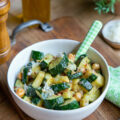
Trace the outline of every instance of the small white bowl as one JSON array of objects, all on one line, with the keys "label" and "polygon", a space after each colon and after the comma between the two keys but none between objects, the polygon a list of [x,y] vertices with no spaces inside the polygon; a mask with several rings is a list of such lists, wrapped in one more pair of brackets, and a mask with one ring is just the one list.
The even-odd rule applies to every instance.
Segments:
[{"label": "small white bowl", "polygon": [[116,22],[120,22],[120,20],[118,19],[114,20],[112,20],[106,23],[103,28],[102,31],[102,35],[105,41],[112,47],[118,49],[120,49],[120,43],[116,42],[114,42],[108,39],[106,36],[107,31],[109,30],[111,26],[115,24]]},{"label": "small white bowl", "polygon": [[37,120],[80,120],[85,118],[95,111],[101,103],[103,100],[105,96],[108,89],[109,81],[109,74],[108,65],[106,61],[102,55],[92,47],[88,50],[88,55],[91,60],[100,64],[102,71],[103,74],[105,78],[105,85],[102,93],[99,98],[92,103],[85,107],[73,110],[62,111],[56,110],[51,110],[35,106],[26,102],[19,97],[18,97],[14,91],[14,85],[16,78],[16,77],[22,66],[28,63],[30,56],[32,50],[37,50],[41,51],[45,53],[50,53],[56,55],[60,52],[64,52],[68,53],[72,51],[79,43],[79,42],[73,40],[59,39],[53,39],[55,40],[50,40],[36,43],[26,48],[17,54],[11,63],[9,68],[7,76],[7,80],[10,92],[11,93],[13,98],[16,103],[21,109],[23,111],[28,115],[33,118]]}]

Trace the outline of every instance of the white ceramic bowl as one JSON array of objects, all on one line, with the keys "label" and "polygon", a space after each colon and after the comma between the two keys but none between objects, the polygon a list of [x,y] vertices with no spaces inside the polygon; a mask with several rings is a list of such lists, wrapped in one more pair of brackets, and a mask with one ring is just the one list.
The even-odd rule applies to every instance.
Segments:
[{"label": "white ceramic bowl", "polygon": [[68,53],[72,51],[79,43],[79,42],[73,40],[59,39],[53,39],[55,40],[50,40],[36,43],[26,48],[17,54],[11,63],[9,68],[7,76],[8,84],[10,91],[14,100],[21,109],[22,110],[28,115],[33,118],[37,120],[79,120],[83,119],[88,116],[96,110],[103,100],[105,96],[108,89],[109,81],[109,76],[108,65],[106,61],[102,55],[94,49],[92,48],[91,47],[88,51],[88,55],[91,60],[100,64],[103,74],[105,78],[105,85],[103,91],[101,95],[97,100],[85,107],[73,110],[63,111],[51,110],[43,108],[38,107],[28,103],[17,96],[14,91],[14,85],[16,78],[16,77],[22,66],[28,63],[30,56],[32,50],[37,50],[41,51],[45,53],[51,53],[55,55],[56,55],[60,52],[64,52]]}]

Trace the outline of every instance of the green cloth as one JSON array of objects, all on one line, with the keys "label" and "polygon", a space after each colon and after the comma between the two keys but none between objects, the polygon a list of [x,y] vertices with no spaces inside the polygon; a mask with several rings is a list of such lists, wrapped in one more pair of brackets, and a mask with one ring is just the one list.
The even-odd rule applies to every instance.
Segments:
[{"label": "green cloth", "polygon": [[120,67],[114,68],[110,66],[109,65],[110,75],[110,82],[109,89],[108,90],[105,98],[117,106],[120,107]]}]

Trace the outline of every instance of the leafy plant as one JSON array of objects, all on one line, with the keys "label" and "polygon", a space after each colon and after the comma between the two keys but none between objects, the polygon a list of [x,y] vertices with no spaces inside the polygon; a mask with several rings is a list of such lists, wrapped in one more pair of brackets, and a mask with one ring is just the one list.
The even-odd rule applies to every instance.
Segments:
[{"label": "leafy plant", "polygon": [[95,4],[96,6],[95,10],[97,10],[99,14],[103,13],[101,12],[106,13],[110,12],[114,13],[115,12],[114,7],[115,4],[117,0],[95,0]]}]

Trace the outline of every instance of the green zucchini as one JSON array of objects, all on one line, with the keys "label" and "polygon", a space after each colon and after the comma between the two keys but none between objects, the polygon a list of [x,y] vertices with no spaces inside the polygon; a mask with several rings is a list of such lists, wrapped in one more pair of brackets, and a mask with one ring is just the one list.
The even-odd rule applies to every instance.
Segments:
[{"label": "green zucchini", "polygon": [[35,97],[31,98],[32,105],[33,104],[38,106],[42,106],[43,100],[38,97]]},{"label": "green zucchini", "polygon": [[44,78],[41,84],[42,89],[45,85],[47,80],[48,79]]},{"label": "green zucchini", "polygon": [[24,84],[28,82],[28,73],[29,71],[32,67],[32,63],[31,62],[29,63],[23,68],[22,81]]},{"label": "green zucchini", "polygon": [[64,100],[62,96],[60,96],[54,95],[44,100],[44,104],[45,108],[52,109],[54,109],[64,102]]},{"label": "green zucchini", "polygon": [[67,83],[63,82],[64,83],[55,84],[50,86],[54,92],[55,94],[70,87],[71,86]]},{"label": "green zucchini", "polygon": [[76,62],[77,67],[78,66],[82,60],[86,57],[88,56],[85,54],[83,54],[81,55],[80,56]]},{"label": "green zucchini", "polygon": [[41,99],[38,97],[33,97],[32,99],[31,97],[31,102],[36,105],[40,102]]},{"label": "green zucchini", "polygon": [[68,75],[68,77],[70,80],[80,78],[78,77],[82,76],[82,72],[80,72],[72,74],[69,72]]},{"label": "green zucchini", "polygon": [[96,75],[92,73],[87,79],[89,82],[92,82],[96,80],[97,78],[97,76]]},{"label": "green zucchini", "polygon": [[22,81],[25,85],[26,82],[28,82],[28,72],[29,70],[26,66],[23,70],[22,79]]},{"label": "green zucchini", "polygon": [[40,60],[44,57],[44,54],[42,52],[38,51],[32,50],[31,58],[35,61]]},{"label": "green zucchini", "polygon": [[93,87],[91,83],[87,80],[83,78],[82,78],[79,83],[80,85],[88,91],[90,91],[92,88]]},{"label": "green zucchini", "polygon": [[68,58],[66,54],[64,53],[63,57],[59,57],[52,61],[49,66],[49,72],[50,72],[52,76],[56,76],[57,74],[62,73],[67,66],[68,64]]},{"label": "green zucchini", "polygon": [[28,86],[27,90],[26,91],[26,96],[31,97],[36,97],[37,96],[36,91],[36,89],[31,86]]},{"label": "green zucchini", "polygon": [[62,104],[58,107],[58,109],[63,110],[70,110],[80,108],[80,106],[78,102],[77,102],[75,98],[70,98],[72,99],[67,100]]},{"label": "green zucchini", "polygon": [[39,87],[35,89],[40,93],[42,93],[42,89],[43,88]]},{"label": "green zucchini", "polygon": [[54,57],[52,57],[54,56],[50,54],[46,54],[42,61],[41,60],[40,66],[42,70],[46,69],[51,61],[52,61]]}]

